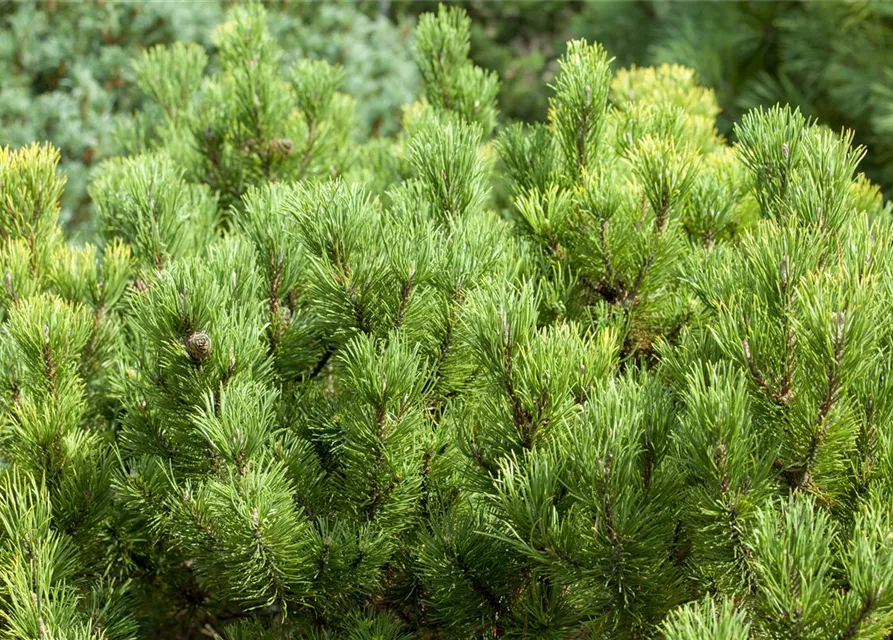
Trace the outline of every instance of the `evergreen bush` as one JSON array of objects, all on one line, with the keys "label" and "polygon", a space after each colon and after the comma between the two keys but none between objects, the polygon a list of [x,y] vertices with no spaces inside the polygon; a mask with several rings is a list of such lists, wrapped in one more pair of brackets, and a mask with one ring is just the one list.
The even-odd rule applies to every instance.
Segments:
[{"label": "evergreen bush", "polygon": [[548,123],[495,128],[498,79],[469,61],[469,22],[460,10],[443,8],[419,21],[415,53],[427,98],[406,108],[400,135],[361,142],[355,136],[355,102],[340,91],[345,72],[327,63],[303,60],[286,67],[261,7],[237,7],[216,35],[220,67],[207,69],[204,49],[187,43],[149,50],[134,67],[148,102],[126,156],[103,163],[89,189],[100,219],[97,245],[67,245],[57,225],[63,185],[57,150],[40,144],[0,152],[0,417],[0,634],[10,638],[349,638],[745,638],[884,639],[893,629],[893,439],[893,334],[883,328],[893,306],[890,208],[857,169],[864,150],[787,106],[750,112],[741,120],[733,147],[716,133],[716,98],[683,66],[613,71],[601,45],[570,42],[552,91]]}]

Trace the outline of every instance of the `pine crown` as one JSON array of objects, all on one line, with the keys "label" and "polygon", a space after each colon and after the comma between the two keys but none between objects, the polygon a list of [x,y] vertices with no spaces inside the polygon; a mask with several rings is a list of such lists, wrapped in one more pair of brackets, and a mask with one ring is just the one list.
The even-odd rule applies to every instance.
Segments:
[{"label": "pine crown", "polygon": [[420,21],[416,52],[428,99],[407,108],[400,135],[359,145],[351,142],[351,101],[339,92],[344,73],[325,63],[303,61],[283,73],[261,6],[236,7],[216,37],[221,66],[207,74],[197,48],[151,49],[136,63],[141,85],[155,102],[133,155],[104,163],[90,188],[101,220],[99,245],[69,246],[58,231],[58,154],[46,145],[0,151],[2,269],[0,551],[2,632],[14,638],[69,637],[371,638],[446,637],[884,638],[893,626],[893,512],[884,498],[893,481],[890,334],[882,329],[892,310],[890,208],[856,171],[862,151],[786,106],[747,115],[731,147],[715,131],[716,102],[684,68],[632,69],[613,75],[602,47],[573,41],[556,78],[549,123],[496,128],[495,78],[468,62],[469,23],[459,10],[443,8]]}]

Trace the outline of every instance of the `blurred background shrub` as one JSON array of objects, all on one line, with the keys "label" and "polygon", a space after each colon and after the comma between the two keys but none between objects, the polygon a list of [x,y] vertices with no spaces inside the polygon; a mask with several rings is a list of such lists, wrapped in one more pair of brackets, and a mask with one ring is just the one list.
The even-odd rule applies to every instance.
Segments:
[{"label": "blurred background shrub", "polygon": [[63,204],[65,222],[76,227],[89,213],[86,197],[86,184],[89,169],[100,160],[116,151],[113,134],[115,114],[127,114],[139,105],[140,93],[133,81],[131,59],[144,47],[180,40],[192,40],[209,47],[209,34],[221,17],[221,7],[214,2],[180,3],[173,2],[120,4],[88,2],[0,2],[0,145],[21,146],[33,140],[50,140],[60,149],[62,156],[61,168],[69,178]]},{"label": "blurred background shrub", "polygon": [[[143,97],[136,85],[131,60],[144,48],[176,41],[195,41],[207,49],[214,65],[211,35],[232,3],[214,0],[198,2],[43,2],[0,3],[0,145],[21,146],[34,140],[49,140],[62,151],[61,169],[69,178],[63,202],[62,220],[68,231],[76,235],[90,232],[92,208],[85,192],[91,168],[101,160],[120,151],[115,132],[130,127],[129,114],[142,105]],[[411,18],[385,17],[376,3],[300,2],[267,4],[271,29],[285,50],[284,66],[303,56],[338,62],[345,67],[345,90],[357,98],[361,132],[366,135],[393,134],[399,127],[402,106],[417,96],[419,83],[410,48]]]}]

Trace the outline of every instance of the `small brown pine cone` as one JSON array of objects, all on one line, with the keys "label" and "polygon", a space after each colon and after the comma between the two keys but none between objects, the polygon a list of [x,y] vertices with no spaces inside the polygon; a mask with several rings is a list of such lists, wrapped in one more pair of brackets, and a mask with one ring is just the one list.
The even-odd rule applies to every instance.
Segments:
[{"label": "small brown pine cone", "polygon": [[293,150],[294,144],[292,140],[288,138],[276,138],[271,141],[270,145],[273,151],[283,156],[289,156]]},{"label": "small brown pine cone", "polygon": [[204,331],[193,331],[186,336],[185,343],[186,350],[192,359],[197,362],[201,361],[210,356],[212,349],[212,345],[210,337]]}]

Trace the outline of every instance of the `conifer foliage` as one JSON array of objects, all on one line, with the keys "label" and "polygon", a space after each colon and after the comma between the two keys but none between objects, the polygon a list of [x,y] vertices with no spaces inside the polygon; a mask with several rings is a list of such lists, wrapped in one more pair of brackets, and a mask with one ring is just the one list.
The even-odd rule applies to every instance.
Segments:
[{"label": "conifer foliage", "polygon": [[207,73],[204,51],[188,45],[151,49],[136,64],[141,87],[152,101],[125,157],[106,162],[90,187],[103,234],[99,246],[68,246],[56,226],[64,180],[57,172],[58,153],[45,145],[0,152],[0,408],[0,636],[21,639],[263,638],[716,638],[884,639],[893,631],[893,407],[893,336],[884,326],[893,309],[890,209],[857,170],[862,150],[784,105],[746,115],[731,147],[715,132],[716,100],[681,66],[612,71],[600,45],[571,41],[554,84],[548,124],[497,126],[497,78],[468,61],[468,18],[445,7],[419,21],[416,56],[428,99],[407,107],[401,134],[358,145],[352,136],[353,101],[341,94],[342,70],[310,60],[283,71],[261,7],[237,6],[215,38],[221,66]]}]

